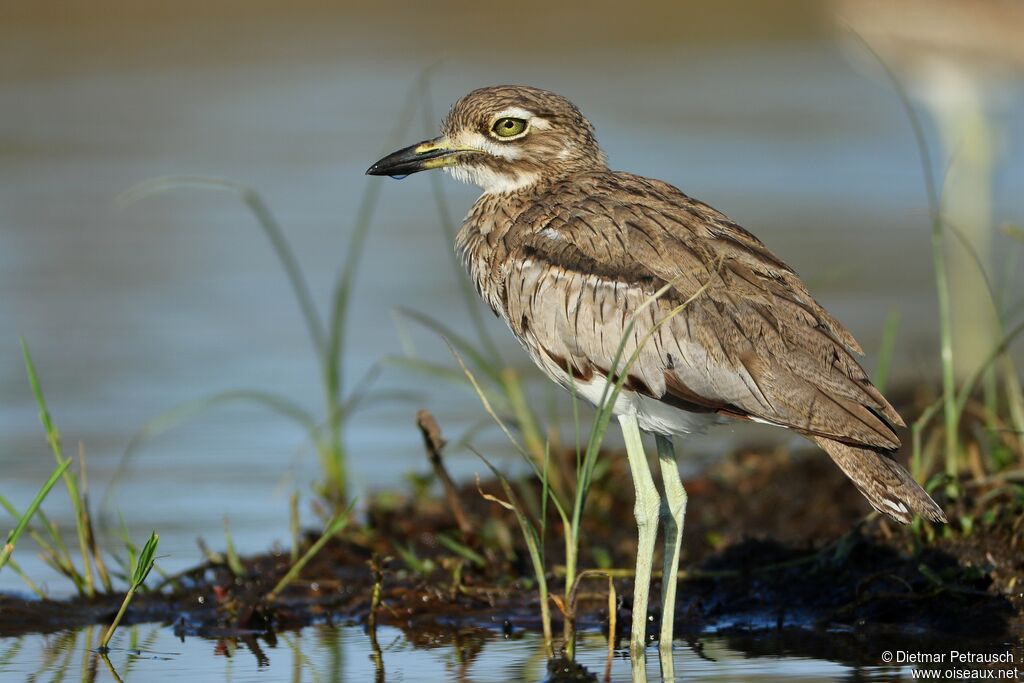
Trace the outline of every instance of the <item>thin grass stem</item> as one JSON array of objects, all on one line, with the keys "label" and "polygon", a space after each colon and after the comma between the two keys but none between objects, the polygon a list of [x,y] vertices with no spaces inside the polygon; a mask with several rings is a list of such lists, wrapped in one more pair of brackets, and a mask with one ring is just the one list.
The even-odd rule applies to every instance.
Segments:
[{"label": "thin grass stem", "polygon": [[117,613],[113,621],[102,638],[98,649],[101,654],[107,653],[109,643],[126,612],[129,605],[135,594],[143,585],[155,563],[155,554],[159,541],[159,535],[153,532],[142,549],[132,567],[129,587]]},{"label": "thin grass stem", "polygon": [[922,124],[903,84],[885,61],[860,34],[850,29],[853,34],[877,61],[894,88],[912,129],[919,156],[926,194],[931,217],[931,246],[939,313],[943,399],[943,410],[945,429],[945,471],[951,478],[955,478],[960,469],[959,438],[959,415],[956,409],[956,397],[954,355],[952,335],[952,315],[951,298],[945,252],[941,197],[937,186],[930,152]]},{"label": "thin grass stem", "polygon": [[8,562],[18,541],[27,528],[30,521],[43,501],[56,483],[65,473],[71,463],[70,459],[59,463],[47,480],[37,493],[23,514],[19,516],[15,527],[9,534],[2,549],[0,549],[0,570]]},{"label": "thin grass stem", "polygon": [[225,539],[225,556],[228,567],[234,576],[239,577],[245,576],[246,572],[236,551],[230,529],[229,517],[226,514],[223,519],[223,523]]},{"label": "thin grass stem", "polygon": [[[58,465],[71,460],[65,458],[62,451],[60,434],[53,422],[42,392],[41,385],[27,344],[22,337],[21,344],[24,362],[31,389],[37,403],[40,421],[46,433],[46,437]],[[83,502],[74,478],[65,468],[61,476],[74,510],[79,548],[85,570],[79,589],[85,595],[90,598],[95,595],[89,558],[89,550],[85,526],[86,514],[83,509]]]},{"label": "thin grass stem", "polygon": [[[488,329],[483,316],[483,309],[469,280],[461,276],[458,280],[460,293],[480,343],[489,358],[490,364],[499,367],[504,364],[500,353]],[[446,244],[453,244],[455,240],[455,220],[446,199],[443,184],[443,178],[437,174],[430,174],[431,188],[438,214],[439,222]],[[421,81],[421,108],[424,126],[427,131],[432,131],[436,122],[430,86],[428,69]],[[447,252],[454,272],[461,270],[461,265],[455,250],[448,248]]]},{"label": "thin grass stem", "polygon": [[47,599],[47,594],[25,573],[17,562],[11,558],[7,558],[4,566],[8,566],[26,585],[29,590],[35,594],[39,599]]},{"label": "thin grass stem", "polygon": [[891,368],[901,319],[901,314],[898,308],[893,307],[889,312],[884,323],[882,337],[879,349],[874,382],[877,389],[883,394],[888,383]]},{"label": "thin grass stem", "polygon": [[280,579],[271,591],[267,594],[266,599],[271,602],[276,599],[284,589],[288,587],[299,575],[308,562],[318,554],[326,544],[347,525],[353,504],[351,502],[346,509],[335,514],[327,523],[322,534],[290,568],[286,574]]},{"label": "thin grass stem", "polygon": [[481,453],[471,447],[471,451],[488,467],[499,482],[508,500],[503,501],[494,496],[484,493],[480,488],[478,479],[478,489],[482,497],[513,512],[516,518],[527,547],[538,588],[542,622],[542,628],[547,656],[550,658],[553,654],[553,639],[547,579],[539,540],[536,529],[525,514],[522,506],[515,494],[513,488],[505,476]]},{"label": "thin grass stem", "polygon": [[301,540],[300,511],[299,513],[299,493],[296,491],[290,495],[289,502],[289,523],[291,543],[290,554],[290,559],[293,564],[298,560],[299,556]]}]

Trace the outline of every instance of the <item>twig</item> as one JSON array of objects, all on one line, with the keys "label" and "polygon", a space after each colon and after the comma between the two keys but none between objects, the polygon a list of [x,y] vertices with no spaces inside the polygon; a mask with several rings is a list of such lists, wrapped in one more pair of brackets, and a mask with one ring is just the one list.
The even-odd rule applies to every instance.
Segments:
[{"label": "twig", "polygon": [[370,567],[374,583],[373,584],[369,614],[367,620],[367,628],[372,648],[379,653],[379,647],[377,639],[377,616],[381,603],[383,574],[382,576],[381,562],[379,554],[374,553],[371,559],[368,563]]},{"label": "twig", "polygon": [[422,434],[427,455],[435,474],[443,486],[448,503],[458,526],[464,537],[468,539],[473,537],[473,529],[467,518],[456,488],[444,464],[442,457],[442,451],[446,444],[439,427],[433,415],[425,409],[417,411],[417,424]]},{"label": "twig", "polygon": [[79,457],[81,484],[82,509],[85,517],[84,522],[84,529],[87,546],[92,556],[93,562],[105,592],[109,593],[113,592],[113,585],[106,565],[96,539],[92,517],[89,511],[88,492],[88,479],[84,444],[80,440],[78,452]]},{"label": "twig", "polygon": [[290,559],[293,564],[299,559],[300,542],[301,538],[299,508],[299,495],[297,491],[291,494],[289,502],[291,547],[290,552]]}]

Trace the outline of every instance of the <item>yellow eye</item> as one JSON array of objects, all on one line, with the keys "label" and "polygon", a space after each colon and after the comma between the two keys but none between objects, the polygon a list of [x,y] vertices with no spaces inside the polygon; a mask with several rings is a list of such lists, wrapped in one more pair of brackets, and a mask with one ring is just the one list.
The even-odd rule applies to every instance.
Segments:
[{"label": "yellow eye", "polygon": [[498,137],[503,138],[508,138],[517,136],[523,133],[527,127],[527,121],[518,118],[508,117],[504,117],[497,120],[493,125],[491,129],[492,133]]}]

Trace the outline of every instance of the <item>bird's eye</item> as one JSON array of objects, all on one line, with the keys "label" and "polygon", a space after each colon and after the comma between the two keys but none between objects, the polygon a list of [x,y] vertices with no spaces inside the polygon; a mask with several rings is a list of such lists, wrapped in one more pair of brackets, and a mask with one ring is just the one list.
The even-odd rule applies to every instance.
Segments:
[{"label": "bird's eye", "polygon": [[491,130],[493,134],[500,138],[508,138],[521,135],[527,129],[527,121],[518,118],[508,117],[501,117],[492,126]]}]

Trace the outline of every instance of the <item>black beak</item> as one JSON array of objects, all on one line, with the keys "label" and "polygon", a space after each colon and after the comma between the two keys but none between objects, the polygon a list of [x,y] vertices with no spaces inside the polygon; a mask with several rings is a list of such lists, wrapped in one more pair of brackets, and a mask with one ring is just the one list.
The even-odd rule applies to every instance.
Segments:
[{"label": "black beak", "polygon": [[366,171],[366,175],[402,177],[421,171],[454,165],[460,155],[476,152],[476,150],[451,146],[447,138],[442,137],[432,140],[428,140],[394,152],[377,161]]}]

